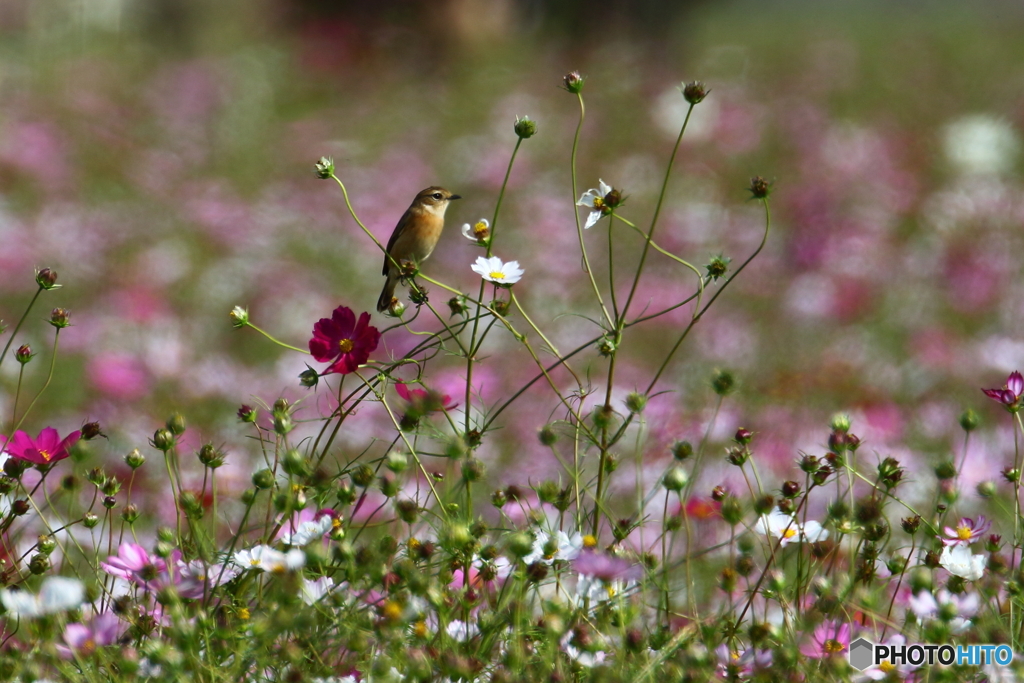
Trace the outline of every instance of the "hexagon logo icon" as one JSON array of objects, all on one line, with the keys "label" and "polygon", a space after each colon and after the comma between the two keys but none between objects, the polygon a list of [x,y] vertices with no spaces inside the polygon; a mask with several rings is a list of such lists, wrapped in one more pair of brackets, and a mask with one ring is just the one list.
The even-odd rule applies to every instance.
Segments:
[{"label": "hexagon logo icon", "polygon": [[874,645],[869,641],[863,638],[859,638],[849,644],[849,664],[860,672],[874,664]]}]

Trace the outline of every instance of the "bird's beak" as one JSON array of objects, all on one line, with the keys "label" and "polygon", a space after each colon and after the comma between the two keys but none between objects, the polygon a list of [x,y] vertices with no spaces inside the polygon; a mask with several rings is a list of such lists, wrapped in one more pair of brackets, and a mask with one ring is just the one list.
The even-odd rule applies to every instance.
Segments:
[{"label": "bird's beak", "polygon": [[463,198],[459,195],[454,195],[454,194],[449,197],[449,200],[455,200]]}]

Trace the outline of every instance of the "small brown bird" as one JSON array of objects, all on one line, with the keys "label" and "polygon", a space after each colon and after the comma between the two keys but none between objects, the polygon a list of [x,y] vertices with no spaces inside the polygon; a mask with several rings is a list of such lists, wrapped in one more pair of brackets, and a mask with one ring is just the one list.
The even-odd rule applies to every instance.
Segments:
[{"label": "small brown bird", "polygon": [[434,249],[441,235],[444,225],[444,216],[450,201],[462,198],[441,187],[431,186],[419,192],[410,206],[399,221],[387,244],[387,252],[391,257],[384,256],[383,273],[387,279],[377,304],[377,312],[383,312],[390,307],[394,298],[394,291],[401,275],[400,267],[405,260],[419,265],[428,258]]}]

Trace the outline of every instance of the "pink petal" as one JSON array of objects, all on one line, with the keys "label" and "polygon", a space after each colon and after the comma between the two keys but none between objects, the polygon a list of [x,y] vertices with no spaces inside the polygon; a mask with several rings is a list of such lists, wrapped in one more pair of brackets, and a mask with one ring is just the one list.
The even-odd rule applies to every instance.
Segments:
[{"label": "pink petal", "polygon": [[59,446],[60,442],[58,431],[52,427],[45,427],[40,433],[35,442],[35,446],[37,450],[41,451],[45,450],[52,454],[56,452]]},{"label": "pink petal", "polygon": [[1009,375],[1007,382],[1007,389],[1013,393],[1015,399],[1020,397],[1023,392],[1024,394],[1024,378],[1019,371],[1015,371]]}]

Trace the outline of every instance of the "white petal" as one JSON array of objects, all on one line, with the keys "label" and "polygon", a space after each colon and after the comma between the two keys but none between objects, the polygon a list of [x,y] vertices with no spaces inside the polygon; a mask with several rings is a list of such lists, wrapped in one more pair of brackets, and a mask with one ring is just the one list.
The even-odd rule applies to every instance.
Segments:
[{"label": "white petal", "polygon": [[602,216],[602,212],[598,211],[592,211],[589,215],[584,225],[584,229],[588,229],[598,222]]}]

